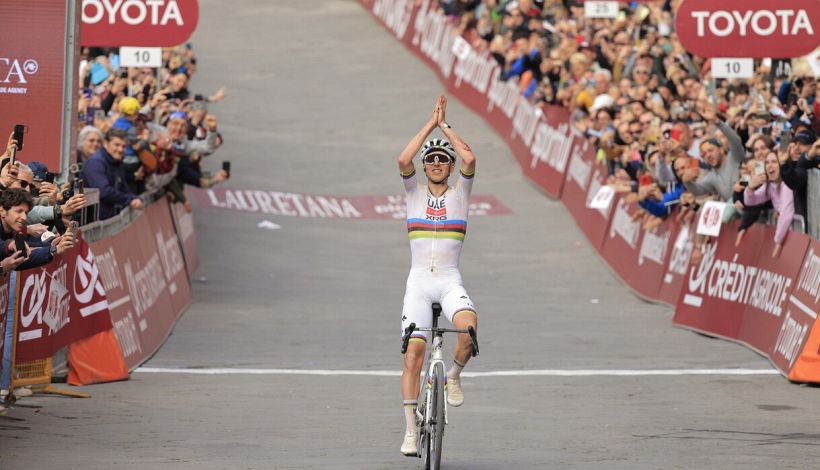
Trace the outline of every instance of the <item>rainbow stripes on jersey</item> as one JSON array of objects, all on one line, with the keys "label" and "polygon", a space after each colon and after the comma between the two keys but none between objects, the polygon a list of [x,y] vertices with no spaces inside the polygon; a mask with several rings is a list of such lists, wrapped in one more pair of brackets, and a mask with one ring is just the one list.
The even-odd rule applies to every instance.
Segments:
[{"label": "rainbow stripes on jersey", "polygon": [[423,219],[407,219],[407,223],[408,235],[411,240],[423,238],[450,239],[463,241],[466,234],[466,228],[467,222],[463,220],[432,221]]}]

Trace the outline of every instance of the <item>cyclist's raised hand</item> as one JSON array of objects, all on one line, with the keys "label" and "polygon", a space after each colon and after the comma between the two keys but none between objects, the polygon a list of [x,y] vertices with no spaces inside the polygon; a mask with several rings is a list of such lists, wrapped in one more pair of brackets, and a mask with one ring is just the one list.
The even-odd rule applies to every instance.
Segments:
[{"label": "cyclist's raised hand", "polygon": [[430,123],[438,126],[439,122],[439,116],[441,112],[441,107],[443,96],[442,94],[437,98],[431,118]]},{"label": "cyclist's raised hand", "polygon": [[443,95],[440,95],[439,100],[439,104],[437,118],[437,125],[441,126],[440,125],[445,122],[445,115],[447,102],[447,98]]}]

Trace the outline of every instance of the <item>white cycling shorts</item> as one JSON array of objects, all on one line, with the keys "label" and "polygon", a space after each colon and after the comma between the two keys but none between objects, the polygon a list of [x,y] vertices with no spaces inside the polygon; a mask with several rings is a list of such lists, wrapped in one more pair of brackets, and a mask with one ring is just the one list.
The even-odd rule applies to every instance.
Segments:
[{"label": "white cycling shorts", "polygon": [[[429,268],[416,268],[411,270],[408,277],[402,312],[401,335],[404,336],[404,331],[411,323],[415,323],[417,328],[432,328],[432,304],[438,302],[442,307],[442,315],[452,323],[454,317],[458,312],[466,311],[476,313],[474,305],[463,286],[460,271],[456,268],[442,268],[431,272]],[[427,341],[430,332],[424,331],[416,331],[411,335],[412,339]]]}]

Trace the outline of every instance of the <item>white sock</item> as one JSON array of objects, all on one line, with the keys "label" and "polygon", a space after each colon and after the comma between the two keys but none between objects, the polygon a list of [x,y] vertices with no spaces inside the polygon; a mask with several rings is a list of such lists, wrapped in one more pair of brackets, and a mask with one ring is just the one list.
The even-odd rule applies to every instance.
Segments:
[{"label": "white sock", "polygon": [[404,410],[406,422],[406,433],[416,433],[415,415],[417,407],[417,400],[404,400]]},{"label": "white sock", "polygon": [[455,359],[451,368],[448,372],[448,378],[458,380],[460,379],[460,374],[466,364],[459,364]]}]

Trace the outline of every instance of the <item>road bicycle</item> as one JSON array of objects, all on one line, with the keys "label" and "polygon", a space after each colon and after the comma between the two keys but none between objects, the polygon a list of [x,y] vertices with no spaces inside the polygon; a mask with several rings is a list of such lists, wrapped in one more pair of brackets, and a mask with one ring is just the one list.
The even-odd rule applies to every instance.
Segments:
[{"label": "road bicycle", "polygon": [[471,354],[474,358],[479,352],[476,333],[472,325],[466,329],[451,329],[438,327],[438,321],[441,311],[440,303],[432,303],[433,319],[431,328],[416,328],[416,324],[412,323],[405,329],[402,345],[402,355],[406,352],[411,335],[415,331],[427,331],[433,333],[432,347],[429,354],[425,378],[421,385],[416,416],[416,423],[419,427],[418,457],[424,458],[425,470],[438,470],[440,467],[444,429],[447,422],[447,378],[443,358],[443,336],[444,332],[466,333],[470,336],[472,348]]}]

